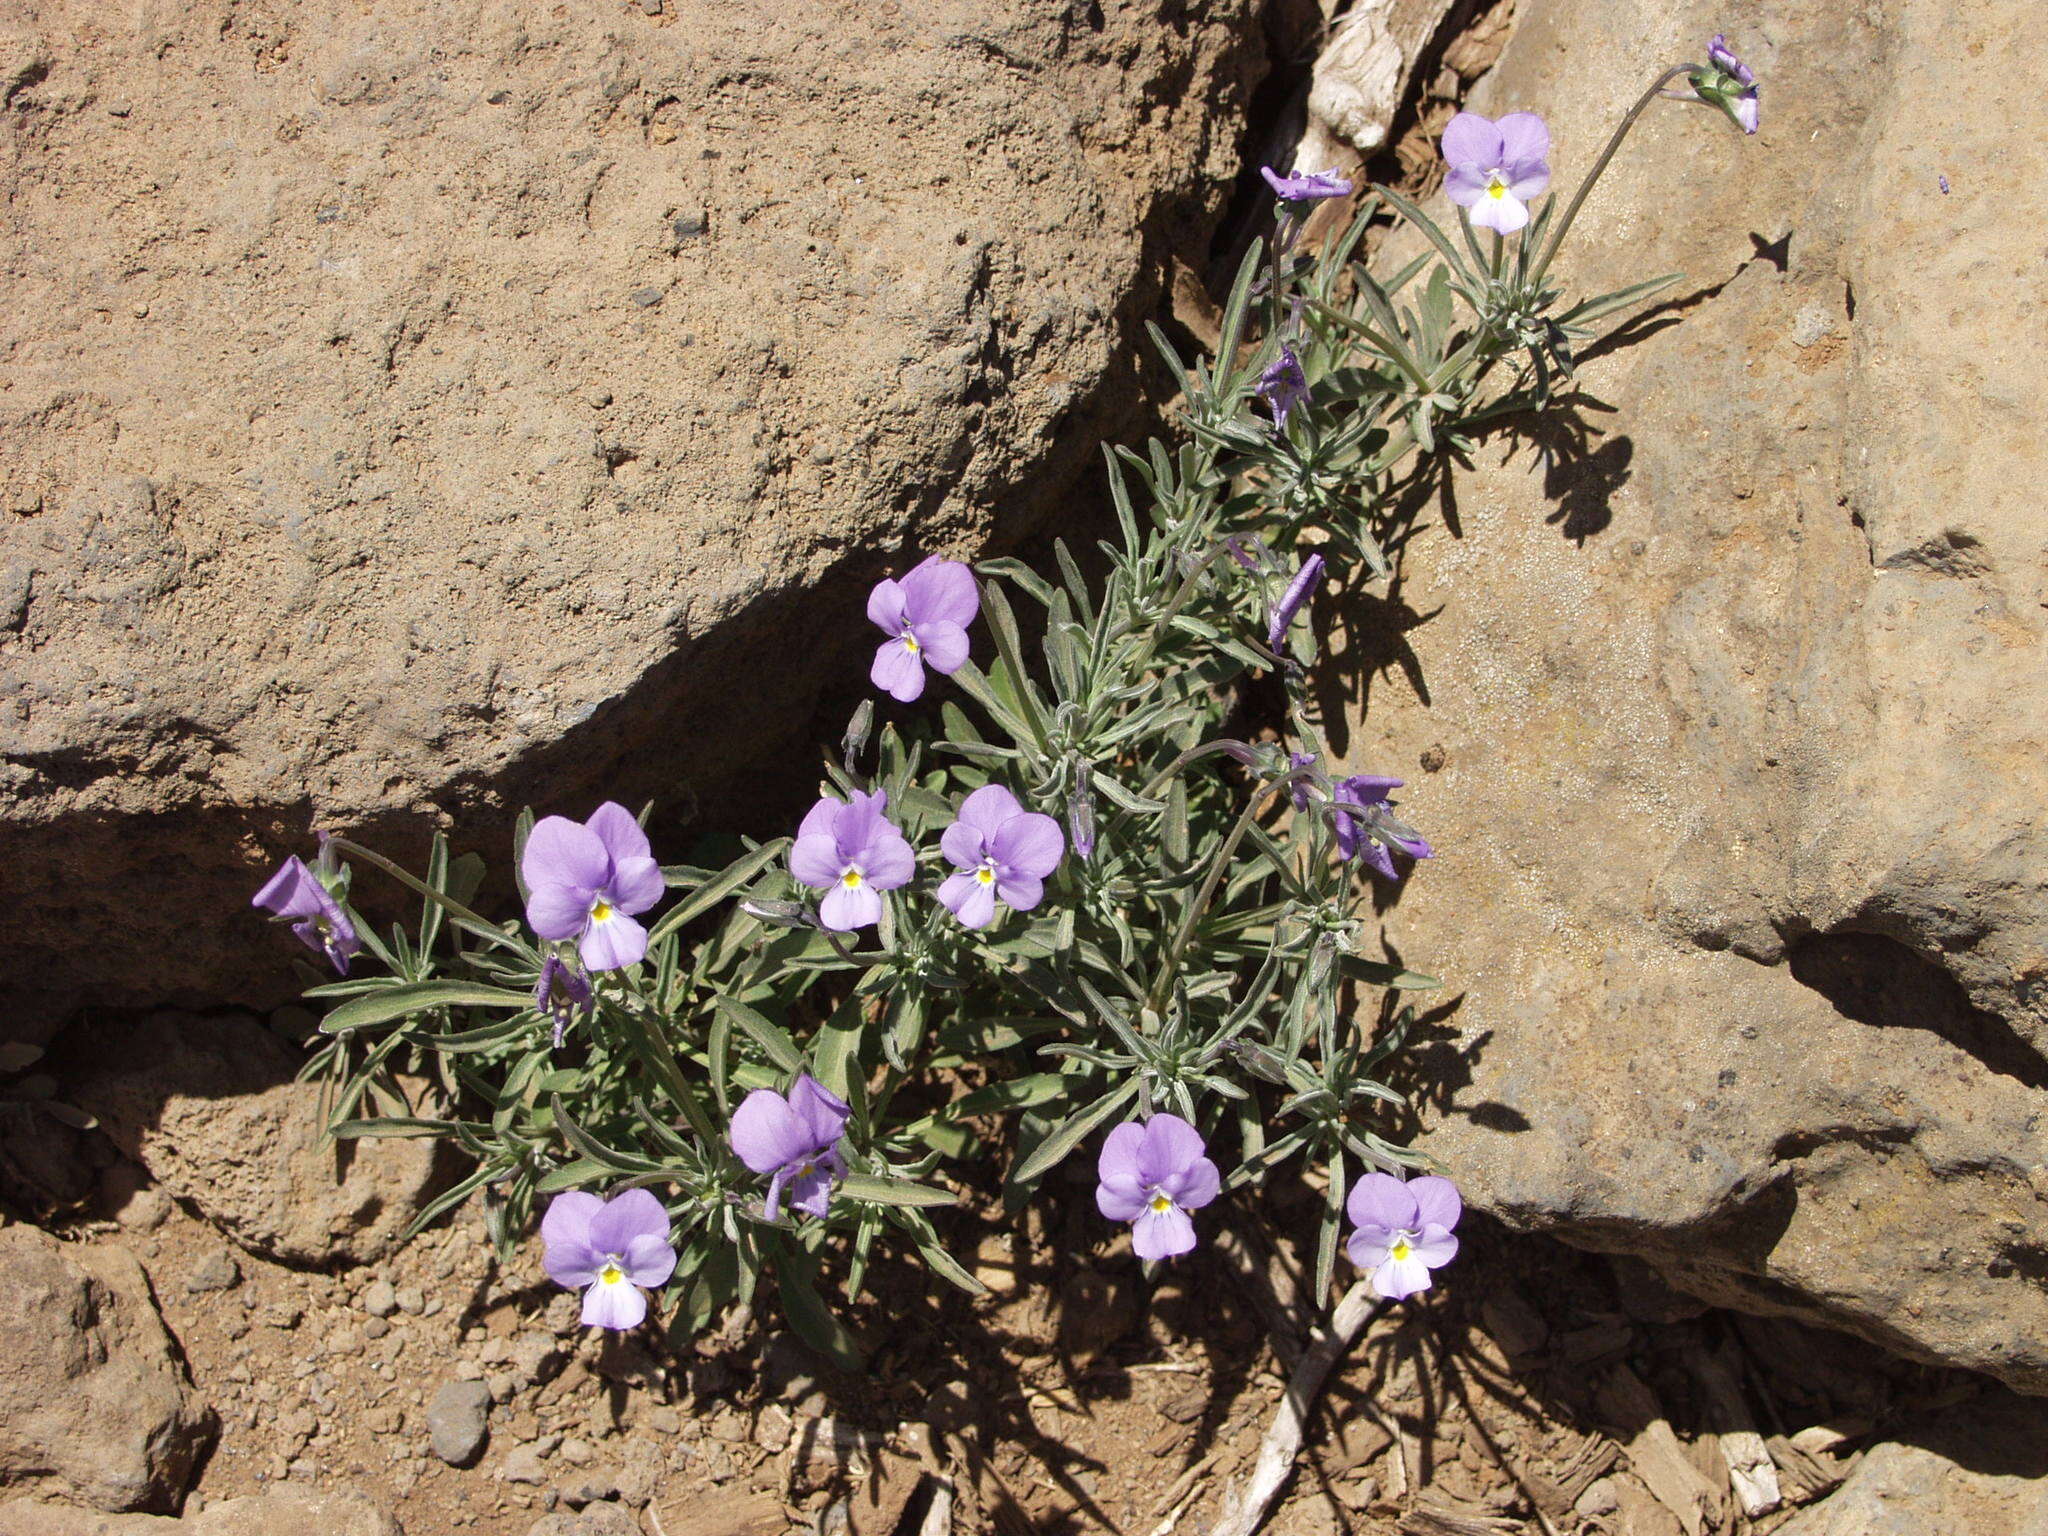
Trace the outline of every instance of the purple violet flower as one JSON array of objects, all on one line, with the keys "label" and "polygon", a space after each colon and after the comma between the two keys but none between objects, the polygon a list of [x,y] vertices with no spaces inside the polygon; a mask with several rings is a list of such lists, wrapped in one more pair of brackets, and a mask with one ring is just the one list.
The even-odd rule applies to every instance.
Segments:
[{"label": "purple violet flower", "polygon": [[957,870],[940,885],[938,898],[968,929],[983,929],[993,920],[997,898],[1017,911],[1035,909],[1043,895],[1043,879],[1056,869],[1065,851],[1065,840],[1058,822],[1052,816],[1025,811],[1014,795],[1002,785],[989,784],[969,794],[961,805],[958,819],[942,834],[941,850]]},{"label": "purple violet flower", "polygon": [[324,955],[340,975],[347,976],[351,959],[362,947],[351,919],[329,888],[298,856],[291,856],[252,898],[252,905],[286,919],[300,919],[292,924],[293,933],[314,953]]},{"label": "purple violet flower", "polygon": [[1691,78],[1694,90],[1704,101],[1719,107],[1747,134],[1755,135],[1760,125],[1760,89],[1753,71],[1729,48],[1724,34],[1717,33],[1709,44],[1708,56],[1714,75],[1696,74]]},{"label": "purple violet flower", "polygon": [[1183,1118],[1162,1112],[1143,1125],[1133,1121],[1119,1125],[1108,1136],[1099,1156],[1097,1206],[1107,1219],[1132,1223],[1132,1246],[1140,1258],[1152,1261],[1192,1251],[1198,1239],[1188,1212],[1209,1204],[1220,1191],[1220,1176],[1199,1132]]},{"label": "purple violet flower", "polygon": [[915,860],[910,844],[886,817],[887,792],[854,792],[851,804],[824,795],[802,821],[788,860],[793,877],[808,887],[826,892],[818,905],[823,927],[842,933],[879,922],[882,912],[881,893],[905,885],[914,874]]},{"label": "purple violet flower", "polygon": [[537,935],[551,941],[578,940],[582,962],[589,971],[614,970],[640,961],[647,951],[647,933],[634,917],[655,905],[665,886],[645,834],[631,814],[615,802],[606,802],[583,824],[557,815],[541,819],[531,830],[521,855],[520,872],[529,892],[525,914]]},{"label": "purple violet flower", "polygon": [[926,664],[942,674],[953,674],[966,660],[970,649],[966,629],[979,614],[979,593],[968,566],[931,555],[899,580],[884,579],[873,588],[866,607],[869,619],[891,637],[878,648],[871,669],[871,682],[900,702],[914,702],[924,690]]},{"label": "purple violet flower", "polygon": [[659,1200],[647,1190],[636,1187],[605,1201],[585,1191],[568,1191],[556,1196],[542,1220],[543,1264],[550,1278],[566,1288],[585,1288],[581,1320],[584,1325],[619,1330],[633,1329],[643,1321],[649,1308],[643,1291],[665,1285],[678,1262],[669,1240],[670,1221]]},{"label": "purple violet flower", "polygon": [[1496,122],[1471,112],[1460,112],[1448,123],[1440,144],[1449,168],[1445,188],[1453,203],[1468,209],[1473,227],[1493,229],[1504,235],[1521,230],[1529,221],[1528,201],[1546,191],[1550,182],[1548,127],[1539,115],[1527,112],[1511,113]]},{"label": "purple violet flower", "polygon": [[1391,816],[1390,792],[1405,785],[1401,779],[1364,775],[1346,777],[1335,786],[1335,801],[1359,807],[1358,812],[1338,808],[1332,815],[1340,858],[1347,861],[1361,853],[1370,866],[1391,880],[1402,878],[1385,844],[1389,844],[1416,860],[1434,857],[1432,845]]},{"label": "purple violet flower", "polygon": [[1278,198],[1288,202],[1310,202],[1349,195],[1353,190],[1353,183],[1331,171],[1319,172],[1306,172],[1298,169],[1287,175],[1279,175],[1269,167],[1261,167],[1261,175]]},{"label": "purple violet flower", "polygon": [[1289,413],[1297,406],[1308,403],[1310,392],[1304,369],[1290,342],[1284,343],[1276,359],[1261,372],[1255,391],[1273,413],[1275,430],[1284,430]]},{"label": "purple violet flower", "polygon": [[1399,1300],[1431,1287],[1431,1271],[1449,1262],[1458,1250],[1458,1239],[1451,1233],[1462,1213],[1462,1200],[1451,1179],[1425,1175],[1405,1182],[1384,1172],[1362,1174],[1349,1193],[1346,1209],[1356,1228],[1346,1247],[1353,1264],[1369,1272],[1374,1290],[1385,1299]]},{"label": "purple violet flower", "polygon": [[534,1010],[553,1017],[553,1048],[562,1047],[566,1028],[579,1015],[589,1011],[592,1001],[592,989],[586,977],[572,965],[551,952],[545,959],[535,990]]},{"label": "purple violet flower", "polygon": [[[1308,782],[1298,779],[1292,783],[1290,794],[1295,811],[1304,812],[1309,808],[1311,787]],[[1319,754],[1296,751],[1289,754],[1289,771],[1315,767]]]},{"label": "purple violet flower", "polygon": [[808,1073],[801,1073],[786,1096],[764,1088],[751,1092],[733,1114],[729,1140],[734,1151],[752,1172],[773,1174],[764,1208],[770,1221],[779,1218],[786,1190],[792,1207],[820,1219],[827,1214],[833,1181],[845,1174],[845,1165],[835,1148],[850,1115],[849,1106],[826,1090]]},{"label": "purple violet flower", "polygon": [[1267,641],[1269,649],[1279,655],[1289,626],[1322,576],[1325,565],[1324,556],[1312,553],[1304,562],[1270,614]]}]

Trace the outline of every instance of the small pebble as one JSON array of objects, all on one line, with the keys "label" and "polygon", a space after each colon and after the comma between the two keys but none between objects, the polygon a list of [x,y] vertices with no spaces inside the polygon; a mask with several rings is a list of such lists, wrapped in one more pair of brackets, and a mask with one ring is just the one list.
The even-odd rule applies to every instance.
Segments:
[{"label": "small pebble", "polygon": [[203,1261],[187,1280],[186,1291],[192,1294],[231,1290],[241,1282],[241,1272],[235,1258],[224,1249],[219,1249]]},{"label": "small pebble", "polygon": [[389,1318],[399,1307],[397,1293],[390,1281],[381,1278],[371,1282],[364,1290],[360,1299],[361,1308],[375,1318]]},{"label": "small pebble", "polygon": [[483,1448],[487,1434],[490,1392],[481,1381],[459,1380],[445,1383],[436,1393],[427,1409],[426,1420],[431,1448],[438,1458],[452,1466],[466,1466],[472,1464]]},{"label": "small pebble", "polygon": [[562,1442],[559,1452],[563,1459],[578,1467],[587,1466],[595,1459],[595,1452],[588,1442],[579,1438],[571,1438]]}]

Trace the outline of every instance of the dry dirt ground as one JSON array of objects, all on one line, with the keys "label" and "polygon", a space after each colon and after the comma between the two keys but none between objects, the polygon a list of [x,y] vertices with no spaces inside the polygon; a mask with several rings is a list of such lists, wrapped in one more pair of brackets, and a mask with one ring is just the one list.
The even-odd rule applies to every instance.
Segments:
[{"label": "dry dirt ground", "polygon": [[[142,1257],[201,1391],[221,1414],[222,1436],[197,1480],[194,1504],[255,1492],[270,1483],[359,1488],[400,1518],[409,1536],[524,1536],[547,1513],[590,1506],[590,1536],[762,1536],[800,1526],[830,1536],[917,1532],[934,1513],[963,1532],[1206,1532],[1247,1476],[1300,1344],[1290,1317],[1303,1280],[1269,1230],[1213,1232],[1198,1254],[1150,1279],[1077,1188],[1032,1210],[1015,1233],[973,1211],[956,1217],[952,1238],[992,1289],[988,1298],[936,1297],[918,1276],[878,1270],[875,1293],[919,1298],[909,1308],[863,1299],[854,1322],[874,1356],[865,1380],[834,1376],[763,1311],[672,1355],[657,1335],[604,1339],[575,1325],[576,1301],[541,1276],[536,1241],[499,1269],[471,1209],[380,1264],[337,1276],[291,1271],[227,1248],[208,1226],[147,1191],[114,1221],[74,1230],[83,1241],[121,1241]],[[1904,1365],[1843,1337],[1710,1310],[1665,1289],[1647,1270],[1509,1233],[1475,1217],[1438,1291],[1378,1316],[1332,1376],[1300,1467],[1267,1526],[1273,1533],[1767,1532],[1842,1478],[1865,1441],[1907,1416],[2005,1393],[1977,1376]],[[467,1466],[449,1466],[430,1448],[430,1406],[445,1384],[480,1379],[491,1395],[487,1443]],[[1786,1499],[1785,1511],[1749,1521],[1731,1490],[1730,1459],[1765,1446]],[[1313,1230],[1312,1191],[1272,1212],[1274,1230]]]}]

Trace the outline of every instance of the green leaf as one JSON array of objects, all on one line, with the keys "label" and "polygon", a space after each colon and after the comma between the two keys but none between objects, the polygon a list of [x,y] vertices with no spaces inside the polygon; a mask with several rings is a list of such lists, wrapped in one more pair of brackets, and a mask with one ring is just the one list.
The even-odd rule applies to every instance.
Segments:
[{"label": "green leaf", "polygon": [[706,912],[747,884],[781,854],[788,845],[789,839],[779,838],[763,844],[729,866],[721,874],[666,913],[650,932],[650,944],[674,932],[685,924]]},{"label": "green leaf", "polygon": [[957,1196],[951,1192],[908,1180],[896,1180],[863,1174],[848,1174],[840,1181],[840,1192],[852,1199],[878,1205],[924,1207],[949,1206],[957,1203]]},{"label": "green leaf", "polygon": [[355,998],[330,1011],[320,1023],[321,1032],[330,1034],[392,1022],[412,1014],[439,1007],[494,1006],[532,1010],[533,994],[463,982],[442,980],[417,982],[388,987]]},{"label": "green leaf", "polygon": [[1033,1182],[1065,1159],[1077,1145],[1133,1097],[1137,1091],[1138,1079],[1132,1078],[1066,1119],[1047,1136],[1012,1174],[1011,1181],[1014,1185],[1025,1185]]},{"label": "green leaf", "polygon": [[794,1075],[804,1070],[804,1060],[788,1033],[749,1005],[729,996],[719,996],[714,1007],[724,1013],[759,1045],[782,1071]]},{"label": "green leaf", "polygon": [[785,1253],[777,1263],[777,1286],[787,1317],[797,1334],[845,1373],[856,1374],[864,1369],[867,1358],[851,1334],[817,1296],[813,1272],[791,1253]]}]

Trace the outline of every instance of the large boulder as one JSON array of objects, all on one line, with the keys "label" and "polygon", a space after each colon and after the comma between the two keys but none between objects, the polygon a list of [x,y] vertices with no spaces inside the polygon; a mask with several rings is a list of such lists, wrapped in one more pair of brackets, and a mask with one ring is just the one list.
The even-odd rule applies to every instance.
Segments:
[{"label": "large boulder", "polygon": [[0,438],[0,901],[10,912],[0,966],[49,1013],[70,1001],[210,1003],[282,987],[281,954],[243,908],[267,868],[318,824],[411,839],[439,819],[494,845],[522,799],[579,812],[606,795],[731,803],[814,770],[794,745],[820,698],[862,677],[861,585],[922,551],[1014,544],[1098,470],[1094,442],[1137,410],[1132,340],[1176,248],[1203,250],[1235,167],[1240,108],[1264,58],[1251,0],[934,0],[827,8],[763,0],[665,0],[544,7],[410,0],[363,9],[35,0],[0,24],[0,70],[12,133],[0,307],[9,316]]},{"label": "large boulder", "polygon": [[117,1247],[64,1245],[31,1226],[0,1227],[0,1486],[33,1488],[107,1512],[174,1509],[215,1426],[212,1412],[194,1394],[185,1366],[158,1313],[147,1278],[132,1256]]},{"label": "large boulder", "polygon": [[0,1504],[0,1530],[11,1536],[404,1536],[399,1522],[362,1493],[346,1488],[317,1493],[277,1489],[216,1502],[184,1518],[144,1515],[99,1515],[66,1506],[22,1499]]},{"label": "large boulder", "polygon": [[[387,1138],[335,1141],[324,1136],[323,1084],[294,1080],[299,1058],[279,1038],[247,1015],[192,1016],[166,1012],[137,1020],[98,1024],[87,1047],[75,1051],[76,1098],[165,1193],[184,1201],[248,1251],[279,1262],[305,1267],[368,1262],[389,1251],[445,1178],[447,1149],[431,1139]],[[424,1084],[405,1083],[412,1095],[428,1092]]]},{"label": "large boulder", "polygon": [[[1914,1357],[1988,1370],[2026,1392],[2048,1392],[2048,821],[2048,559],[2037,489],[2048,461],[2035,410],[2048,379],[2048,346],[2026,321],[2048,295],[2035,222],[2015,216],[2011,190],[2048,177],[2044,108],[2006,62],[2048,49],[2048,12],[2029,0],[1903,1],[1876,12],[1761,0],[1733,40],[1763,78],[1764,131],[1750,140],[1701,108],[1657,102],[1586,209],[1560,273],[1580,293],[1679,269],[1674,299],[1585,359],[1583,437],[1553,421],[1504,438],[1447,488],[1449,513],[1409,544],[1390,598],[1357,597],[1331,685],[1350,692],[1352,765],[1409,777],[1403,812],[1441,851],[1409,881],[1387,922],[1407,961],[1447,979],[1454,1003],[1425,1071],[1450,1093],[1424,1140],[1489,1211],[1588,1247],[1639,1254],[1703,1297],[1839,1326]],[[1548,114],[1560,191],[1568,196],[1621,112],[1664,64],[1697,58],[1727,12],[1699,0],[1531,1],[1474,107]]]}]

